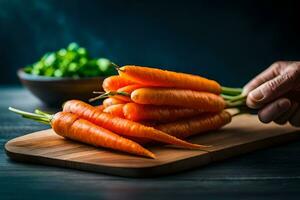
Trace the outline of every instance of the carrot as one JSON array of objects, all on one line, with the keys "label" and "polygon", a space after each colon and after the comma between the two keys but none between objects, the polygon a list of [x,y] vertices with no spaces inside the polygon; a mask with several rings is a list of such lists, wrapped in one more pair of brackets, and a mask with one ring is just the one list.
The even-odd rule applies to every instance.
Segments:
[{"label": "carrot", "polygon": [[179,106],[188,108],[199,109],[204,112],[219,112],[225,108],[225,102],[222,97],[212,93],[202,92],[189,90],[175,89],[168,89],[140,88],[131,93],[131,99],[136,103],[140,104],[161,105]]},{"label": "carrot", "polygon": [[155,127],[157,129],[179,138],[184,138],[204,132],[218,129],[227,124],[231,122],[232,117],[227,111],[223,111],[219,113],[215,113],[205,114],[188,119],[180,120],[175,122],[164,124],[159,125]]},{"label": "carrot", "polygon": [[204,148],[208,146],[205,146],[196,144],[192,144],[182,140],[178,139],[163,132],[155,129],[151,127],[145,126],[141,124],[114,116],[110,114],[101,112],[96,109],[92,106],[81,101],[77,100],[70,100],[65,103],[63,107],[63,111],[73,113],[77,115],[102,127],[112,131],[118,134],[123,135],[144,138],[152,139],[153,140],[175,145],[188,148]]},{"label": "carrot", "polygon": [[118,89],[117,92],[124,92],[128,94],[130,94],[135,90],[140,88],[145,87],[145,86],[137,84],[131,84],[133,85],[128,85]]},{"label": "carrot", "polygon": [[150,86],[168,87],[172,88],[187,89],[199,91],[204,91],[217,94],[221,94],[221,86],[216,81],[207,79],[203,77],[199,76],[182,73],[175,72],[148,67],[144,67],[129,65],[118,68],[119,75],[123,78],[139,84]]},{"label": "carrot", "polygon": [[[82,119],[78,116],[74,114],[66,112],[59,112],[54,115],[45,114],[47,115],[29,113],[12,108],[8,108],[12,111],[22,115],[22,116],[45,123],[49,123],[57,134],[66,138],[92,145],[98,147],[104,147],[125,152],[129,153],[148,157],[155,158],[154,154],[135,142],[128,139],[122,137],[110,131],[96,125],[84,119]],[[96,108],[92,107],[99,112]]]},{"label": "carrot", "polygon": [[123,107],[123,111],[125,118],[134,121],[147,121],[166,122],[175,121],[181,118],[185,118],[194,116],[198,115],[204,111],[188,108],[182,108],[166,106],[140,105],[142,104],[132,103],[128,103]]},{"label": "carrot", "polygon": [[103,111],[105,107],[102,105],[97,105],[99,106],[95,106],[98,110]]},{"label": "carrot", "polygon": [[108,113],[115,116],[122,118],[126,118],[124,117],[123,108],[125,104],[115,104],[117,105],[112,105],[108,107],[106,107],[103,111],[103,112]]},{"label": "carrot", "polygon": [[111,105],[124,104],[125,102],[121,100],[111,97],[108,98],[107,97],[104,101],[103,99],[103,104],[104,108],[111,106]]},{"label": "carrot", "polygon": [[[117,92],[118,93],[123,93],[130,94],[135,90],[144,86],[136,84],[135,84],[131,85],[128,85],[118,89]],[[131,101],[130,97],[122,95],[113,95],[113,99],[114,98],[127,102],[131,102]]]},{"label": "carrot", "polygon": [[104,90],[104,91],[108,92],[109,91],[116,91],[120,88],[131,84],[135,84],[136,83],[128,79],[125,79],[119,76],[115,75],[113,76],[111,76],[105,79],[104,80],[102,86]]}]

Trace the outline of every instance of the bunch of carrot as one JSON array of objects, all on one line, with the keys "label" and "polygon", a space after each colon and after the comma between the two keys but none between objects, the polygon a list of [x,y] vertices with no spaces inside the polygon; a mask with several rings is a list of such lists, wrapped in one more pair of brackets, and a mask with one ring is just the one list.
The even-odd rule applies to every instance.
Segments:
[{"label": "bunch of carrot", "polygon": [[103,85],[104,93],[92,99],[92,101],[97,99],[104,98],[103,105],[103,112],[111,114],[115,116],[151,126],[168,134],[182,139],[204,132],[218,129],[230,122],[232,116],[224,108],[240,106],[244,104],[244,98],[241,94],[243,90],[236,88],[221,87],[219,83],[199,76],[146,67],[134,66],[133,65],[120,67],[116,66],[119,75],[109,77],[104,80]]},{"label": "bunch of carrot", "polygon": [[244,100],[240,89],[222,87],[215,81],[198,76],[168,71],[153,68],[134,66],[127,66],[121,67],[116,66],[119,75],[106,78],[102,85],[105,93],[91,100],[105,98],[102,105],[95,107],[78,100],[71,100],[64,103],[62,112],[59,112],[53,115],[37,110],[33,113],[30,113],[9,107],[10,110],[28,118],[44,123],[49,123],[56,133],[64,137],[96,146],[104,147],[129,153],[148,157],[155,158],[154,154],[142,146],[150,142],[157,142],[176,145],[185,148],[206,148],[207,146],[190,143],[181,139],[207,131],[218,129],[230,122],[232,117],[224,108],[228,107],[242,105]]}]

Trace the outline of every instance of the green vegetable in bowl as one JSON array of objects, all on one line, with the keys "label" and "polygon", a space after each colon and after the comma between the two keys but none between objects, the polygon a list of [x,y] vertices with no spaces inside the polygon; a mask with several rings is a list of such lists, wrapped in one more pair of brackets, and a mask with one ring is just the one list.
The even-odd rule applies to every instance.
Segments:
[{"label": "green vegetable in bowl", "polygon": [[117,73],[112,65],[111,61],[105,58],[90,58],[88,51],[84,47],[80,47],[77,43],[70,43],[67,48],[63,48],[55,52],[50,52],[45,54],[40,60],[35,63],[24,68],[24,72],[31,74],[36,75],[51,77],[84,77],[105,76],[109,76]]}]

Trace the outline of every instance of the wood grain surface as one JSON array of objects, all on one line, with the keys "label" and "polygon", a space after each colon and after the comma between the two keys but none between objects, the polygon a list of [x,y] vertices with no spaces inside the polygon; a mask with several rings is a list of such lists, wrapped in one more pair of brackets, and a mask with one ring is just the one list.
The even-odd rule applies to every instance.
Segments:
[{"label": "wood grain surface", "polygon": [[235,117],[232,123],[220,130],[204,134],[191,138],[190,141],[195,143],[213,145],[205,151],[199,150],[189,150],[181,149],[170,146],[160,146],[148,147],[157,155],[157,159],[150,159],[131,155],[106,149],[97,148],[65,139],[57,135],[50,129],[37,132],[13,139],[6,143],[5,148],[7,153],[12,159],[29,162],[34,162],[49,165],[53,165],[91,171],[131,177],[149,177],[173,173],[201,166],[216,161],[223,160],[230,157],[274,145],[297,139],[300,135],[296,128],[288,126],[278,126],[274,124],[266,125],[259,123],[256,116],[244,115]]}]

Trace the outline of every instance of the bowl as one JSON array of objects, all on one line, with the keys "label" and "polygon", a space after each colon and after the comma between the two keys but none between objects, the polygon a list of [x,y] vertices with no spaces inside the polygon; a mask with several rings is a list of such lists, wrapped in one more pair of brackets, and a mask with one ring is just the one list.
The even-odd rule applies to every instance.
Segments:
[{"label": "bowl", "polygon": [[72,99],[77,99],[82,100],[87,102],[90,98],[94,97],[93,91],[103,91],[102,86],[103,81],[106,77],[77,78],[65,77],[61,78],[57,77],[49,77],[33,75],[25,73],[23,69],[18,69],[17,74],[22,84],[35,96],[48,106],[52,107],[55,106],[60,106],[66,101]]}]

